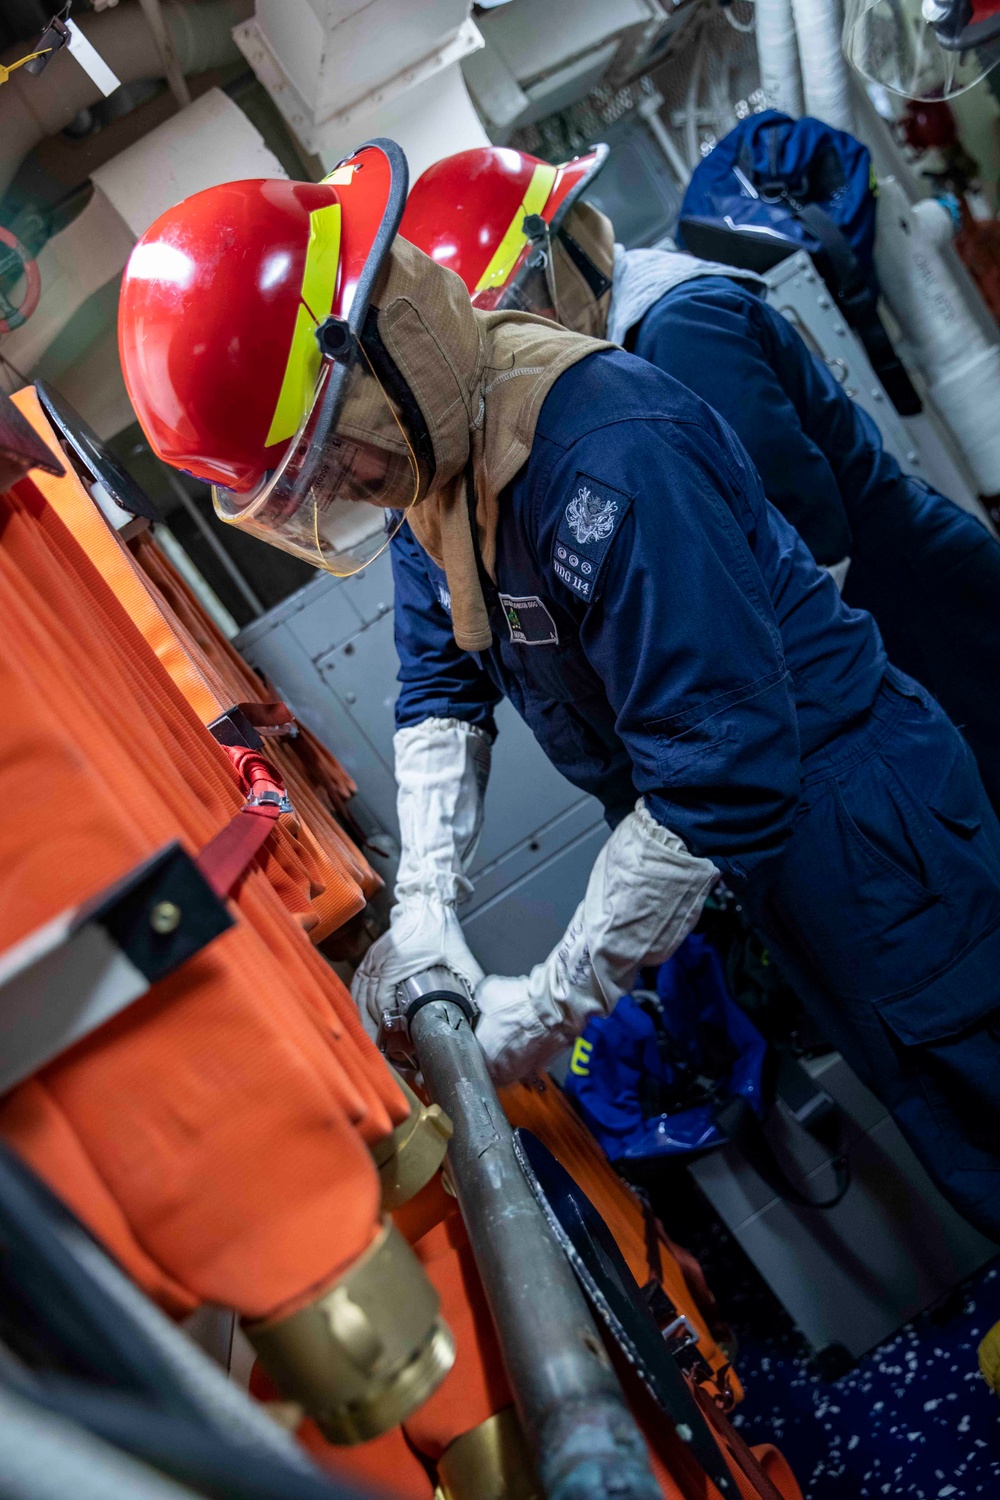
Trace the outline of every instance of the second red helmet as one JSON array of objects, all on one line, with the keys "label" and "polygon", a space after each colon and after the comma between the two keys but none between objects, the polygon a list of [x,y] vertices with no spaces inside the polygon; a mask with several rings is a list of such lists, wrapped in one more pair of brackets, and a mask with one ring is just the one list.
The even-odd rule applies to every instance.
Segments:
[{"label": "second red helmet", "polygon": [[588,153],[557,166],[508,147],[483,147],[460,152],[431,165],[412,187],[398,232],[438,263],[455,271],[465,283],[476,307],[485,310],[508,308],[545,312],[530,287],[539,256],[531,252],[557,233],[567,213],[606,162],[609,147],[600,144]]}]

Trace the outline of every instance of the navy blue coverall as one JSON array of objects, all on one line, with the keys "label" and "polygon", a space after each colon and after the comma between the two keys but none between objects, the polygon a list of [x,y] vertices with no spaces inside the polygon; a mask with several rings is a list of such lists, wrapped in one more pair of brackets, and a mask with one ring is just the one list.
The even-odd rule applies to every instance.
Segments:
[{"label": "navy blue coverall", "polygon": [[843,592],[847,602],[873,613],[891,661],[931,691],[970,743],[995,810],[1000,804],[1000,545],[975,518],[921,481],[906,476],[883,447],[877,425],[850,398],[786,320],[751,290],[719,276],[685,282],[658,299],[627,337],[627,346],[682,382],[711,404],[735,430],[761,477],[765,495],[797,529],[819,563],[830,564],[849,554],[852,559]]},{"label": "navy blue coverall", "polygon": [[928,693],[890,666],[870,616],[848,609],[791,526],[765,499],[757,475],[732,431],[700,399],[645,361],[617,351],[593,354],[560,376],[543,405],[529,459],[501,498],[491,650],[473,656],[459,650],[451,632],[446,580],[404,525],[392,542],[400,690],[395,714],[400,728],[433,716],[454,717],[494,730],[494,705],[506,694],[560,772],[603,802],[610,824],[620,821],[641,793],[652,815],[715,865],[747,900],[802,996],[833,1040],[891,1110],[941,1187],[970,1219],[1000,1240],[1000,831],[966,744]]}]

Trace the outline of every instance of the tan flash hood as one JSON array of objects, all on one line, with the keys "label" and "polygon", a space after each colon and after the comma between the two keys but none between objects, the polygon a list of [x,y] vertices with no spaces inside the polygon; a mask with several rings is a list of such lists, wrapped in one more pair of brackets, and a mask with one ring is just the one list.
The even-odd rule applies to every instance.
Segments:
[{"label": "tan flash hood", "polygon": [[392,247],[385,276],[376,296],[379,336],[421,410],[433,448],[436,468],[426,492],[407,517],[417,539],[448,577],[455,640],[464,650],[487,650],[492,633],[479,575],[464,477],[470,461],[475,495],[476,540],[483,566],[493,576],[499,496],[529,457],[539,412],[551,387],[566,369],[607,344],[527,314],[474,311],[460,277],[435,263],[408,242],[397,238]]},{"label": "tan flash hood", "polygon": [[614,230],[611,221],[592,205],[581,201],[572,206],[561,228],[551,240],[552,276],[559,321],[565,328],[592,338],[603,339],[606,333],[611,301],[614,259]]}]

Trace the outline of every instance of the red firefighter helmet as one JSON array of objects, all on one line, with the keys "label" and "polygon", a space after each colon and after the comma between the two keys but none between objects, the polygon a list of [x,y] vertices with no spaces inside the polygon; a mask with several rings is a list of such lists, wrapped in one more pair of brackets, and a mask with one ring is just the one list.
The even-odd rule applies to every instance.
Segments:
[{"label": "red firefighter helmet", "polygon": [[547,237],[557,234],[568,212],[604,164],[610,148],[600,144],[590,152],[557,167],[509,147],[483,147],[460,152],[431,165],[412,187],[399,233],[437,262],[457,272],[465,283],[476,306],[481,309],[514,308],[531,311],[540,310],[529,290],[538,256],[531,253]]},{"label": "red firefighter helmet", "polygon": [[[372,465],[391,460],[332,440],[358,354],[358,339],[373,288],[397,229],[406,196],[406,161],[396,144],[378,139],[361,146],[320,184],[258,179],[229,183],[197,193],[160,216],[138,241],[125,268],[119,310],[119,349],[127,391],[151,446],[162,460],[215,486],[214,499],[219,514],[322,566],[331,566],[329,508],[338,499],[372,499],[379,491]],[[300,546],[276,519],[292,517],[305,546]],[[368,492],[359,492],[356,478],[364,470]],[[319,480],[326,496],[320,515]],[[350,493],[337,486],[354,480]]]},{"label": "red firefighter helmet", "polygon": [[843,42],[846,57],[865,77],[913,100],[950,99],[976,84],[1000,59],[1000,0],[846,0]]}]

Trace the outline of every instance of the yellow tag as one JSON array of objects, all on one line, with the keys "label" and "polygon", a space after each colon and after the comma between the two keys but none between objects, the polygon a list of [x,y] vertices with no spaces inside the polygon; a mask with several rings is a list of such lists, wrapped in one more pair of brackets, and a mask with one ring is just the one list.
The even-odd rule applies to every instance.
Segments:
[{"label": "yellow tag", "polygon": [[546,164],[539,164],[535,169],[523,199],[494,254],[474,289],[477,293],[489,287],[503,285],[527,243],[523,228],[524,219],[530,215],[541,214],[556,179],[557,168]]},{"label": "yellow tag", "polygon": [[47,54],[51,49],[47,48],[26,55],[9,65],[0,65],[0,86],[8,81],[10,74],[27,63]]},{"label": "yellow tag", "polygon": [[341,186],[350,185],[354,174],[357,169],[357,163],[339,166],[321,180],[322,185]]},{"label": "yellow tag", "polygon": [[593,1044],[587,1041],[582,1037],[578,1037],[574,1043],[569,1068],[574,1075],[582,1077],[589,1076],[589,1062],[593,1049]]},{"label": "yellow tag", "polygon": [[316,327],[331,313],[339,261],[341,218],[340,204],[334,203],[310,213],[310,231],[301,289],[301,301],[297,311],[295,326],[281,387],[265,445],[269,446],[292,437],[311,406],[321,363],[321,355],[315,336]]}]

